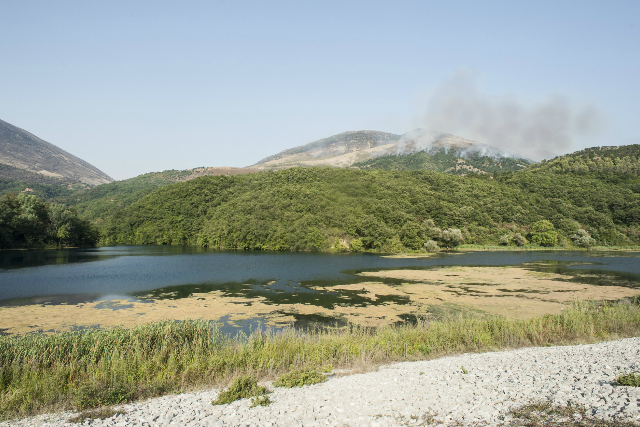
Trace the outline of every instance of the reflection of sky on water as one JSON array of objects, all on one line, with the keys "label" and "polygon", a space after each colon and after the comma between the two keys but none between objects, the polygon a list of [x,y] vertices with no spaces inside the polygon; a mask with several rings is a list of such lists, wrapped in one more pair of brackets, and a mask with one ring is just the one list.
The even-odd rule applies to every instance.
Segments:
[{"label": "reflection of sky on water", "polygon": [[[615,284],[634,287],[640,283],[640,264],[637,253],[544,251],[520,252],[484,252],[453,254],[439,254],[435,257],[419,259],[384,258],[379,255],[242,251],[219,251],[189,246],[120,246],[100,248],[28,251],[0,251],[0,305],[53,304],[97,301],[169,298],[182,298],[198,292],[221,290],[227,296],[255,297],[260,296],[273,304],[300,303],[330,307],[337,303],[372,304],[369,299],[358,296],[359,291],[345,291],[333,292],[329,289],[335,285],[359,283],[372,279],[352,275],[358,271],[403,268],[429,268],[458,265],[493,266],[523,265],[534,270],[567,274],[587,274],[594,276],[578,279],[593,284]],[[390,295],[387,300],[400,304],[406,302]],[[327,290],[310,289],[325,286]],[[394,280],[384,280],[392,284]]]}]

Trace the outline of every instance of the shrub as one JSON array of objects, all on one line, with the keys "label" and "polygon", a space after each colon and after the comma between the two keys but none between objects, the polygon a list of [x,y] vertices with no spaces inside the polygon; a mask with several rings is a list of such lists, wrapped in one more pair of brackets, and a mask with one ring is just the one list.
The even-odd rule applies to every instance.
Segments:
[{"label": "shrub", "polygon": [[268,396],[264,395],[259,395],[261,396],[255,396],[251,398],[251,403],[250,407],[265,406],[267,406],[273,403]]},{"label": "shrub", "polygon": [[511,239],[509,234],[505,234],[505,235],[500,236],[499,240],[499,244],[504,246],[509,245],[509,243]]},{"label": "shrub", "polygon": [[134,394],[131,389],[124,384],[115,384],[93,383],[78,388],[76,399],[78,409],[94,408],[129,402]]},{"label": "shrub", "polygon": [[636,374],[632,372],[625,374],[621,374],[615,379],[615,383],[622,386],[640,387],[640,374]]},{"label": "shrub", "polygon": [[325,382],[327,377],[313,369],[309,370],[294,370],[281,375],[273,384],[274,386],[279,387],[291,388],[294,387],[301,387],[305,385],[310,385]]},{"label": "shrub", "polygon": [[220,393],[216,399],[211,403],[214,405],[218,405],[227,404],[243,398],[257,398],[267,393],[267,388],[260,386],[258,386],[257,381],[253,376],[249,375],[237,378],[228,389]]}]

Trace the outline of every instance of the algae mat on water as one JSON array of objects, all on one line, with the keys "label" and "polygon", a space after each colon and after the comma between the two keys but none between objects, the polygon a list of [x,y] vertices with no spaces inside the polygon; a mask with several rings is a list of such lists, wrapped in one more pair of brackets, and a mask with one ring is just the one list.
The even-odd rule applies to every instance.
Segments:
[{"label": "algae mat on water", "polygon": [[[360,278],[368,281],[330,286],[314,286],[312,290],[344,294],[329,306],[310,303],[275,303],[262,296],[248,297],[228,296],[221,290],[192,294],[185,298],[171,299],[143,299],[102,301],[79,304],[53,305],[30,305],[0,308],[0,323],[5,334],[20,334],[38,331],[46,332],[67,331],[88,327],[128,326],[167,319],[195,319],[216,320],[223,318],[230,323],[259,318],[265,326],[284,326],[304,316],[318,316],[324,319],[333,319],[365,326],[380,326],[418,317],[425,318],[454,314],[501,316],[508,318],[525,319],[547,314],[557,314],[575,299],[588,300],[618,300],[640,294],[640,289],[621,286],[580,283],[580,277],[533,271],[523,267],[449,267],[429,270],[393,270],[359,273]],[[353,303],[353,295],[359,296],[358,304]]]}]

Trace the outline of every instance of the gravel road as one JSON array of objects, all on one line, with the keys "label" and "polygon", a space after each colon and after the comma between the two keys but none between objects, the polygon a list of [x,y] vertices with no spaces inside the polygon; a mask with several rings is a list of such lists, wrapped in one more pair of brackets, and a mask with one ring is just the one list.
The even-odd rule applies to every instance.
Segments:
[{"label": "gravel road", "polygon": [[[93,426],[322,426],[390,426],[415,424],[419,418],[432,413],[436,424],[450,424],[457,419],[463,427],[481,422],[498,426],[509,410],[533,401],[548,400],[558,404],[577,403],[585,406],[597,417],[608,419],[640,420],[640,388],[616,386],[611,383],[620,372],[640,369],[640,337],[588,345],[534,348],[479,354],[469,354],[426,361],[399,363],[381,367],[378,371],[332,378],[322,384],[293,389],[269,388],[274,391],[269,396],[273,403],[266,407],[251,408],[248,400],[238,401],[228,405],[214,406],[209,402],[217,396],[218,390],[167,396],[120,407],[127,413],[104,420],[92,420],[84,423]],[[51,426],[78,425],[65,423],[72,414],[61,413],[1,423],[0,426]]]}]

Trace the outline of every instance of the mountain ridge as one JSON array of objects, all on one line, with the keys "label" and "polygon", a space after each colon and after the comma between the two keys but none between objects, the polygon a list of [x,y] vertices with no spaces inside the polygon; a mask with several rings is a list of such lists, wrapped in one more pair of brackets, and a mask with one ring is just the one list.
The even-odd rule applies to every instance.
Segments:
[{"label": "mountain ridge", "polygon": [[[491,146],[449,134],[425,130],[419,128],[401,135],[369,130],[349,131],[279,152],[263,159],[251,166],[260,170],[278,170],[298,166],[307,166],[358,167],[376,162],[376,160],[388,156],[418,156],[423,158],[438,155],[442,150],[447,156],[451,152],[456,158],[453,163],[468,163],[464,158],[475,157],[486,161],[475,161],[471,167],[455,168],[449,158],[447,168],[440,168],[433,166],[433,161],[422,162],[423,167],[417,168],[448,173],[454,169],[457,174],[474,173],[491,173],[481,167],[485,163],[490,163],[491,171],[500,170],[506,166],[509,170],[519,170],[534,162],[525,157]],[[404,169],[412,169],[409,165],[417,165],[421,162],[405,162]],[[508,159],[517,161],[501,162]]]},{"label": "mountain ridge", "polygon": [[0,163],[29,172],[51,177],[56,177],[63,180],[68,180],[72,183],[79,181],[91,186],[97,185],[114,181],[112,178],[94,166],[74,155],[52,144],[23,129],[4,121],[0,119]]}]

